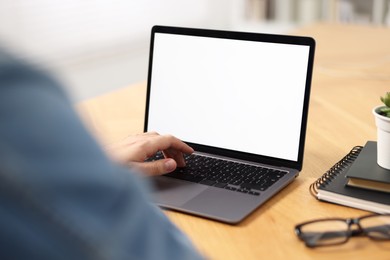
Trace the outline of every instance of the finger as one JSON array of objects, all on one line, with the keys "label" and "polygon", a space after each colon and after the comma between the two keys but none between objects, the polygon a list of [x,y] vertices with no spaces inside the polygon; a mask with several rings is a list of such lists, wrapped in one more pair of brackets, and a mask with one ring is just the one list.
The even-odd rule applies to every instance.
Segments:
[{"label": "finger", "polygon": [[168,158],[167,159],[163,159],[150,162],[144,162],[140,163],[136,162],[132,163],[131,165],[137,168],[144,173],[151,176],[166,174],[175,170],[177,166],[177,164],[174,159]]},{"label": "finger", "polygon": [[162,152],[166,158],[171,158],[175,160],[177,164],[178,167],[185,167],[186,165],[186,164],[183,153],[176,150],[169,149]]},{"label": "finger", "polygon": [[158,151],[164,151],[169,149],[172,150],[176,150],[183,153],[190,154],[194,152],[193,148],[183,142],[179,139],[171,135],[157,135],[153,137],[153,143],[149,143],[146,148],[148,149],[148,154],[152,155]]}]

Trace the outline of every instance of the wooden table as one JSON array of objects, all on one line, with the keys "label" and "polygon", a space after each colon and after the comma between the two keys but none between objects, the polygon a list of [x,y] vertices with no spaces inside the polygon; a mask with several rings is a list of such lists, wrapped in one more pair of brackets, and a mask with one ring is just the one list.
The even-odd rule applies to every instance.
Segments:
[{"label": "wooden table", "polygon": [[[390,259],[390,242],[382,243],[373,242],[366,238],[353,238],[343,245],[311,250],[296,238],[293,229],[295,224],[308,220],[324,217],[357,217],[368,212],[318,201],[309,194],[309,185],[340,159],[355,145],[364,145],[367,140],[376,140],[376,129],[371,111],[374,106],[380,105],[379,96],[390,90],[390,28],[332,24],[315,24],[292,32],[292,34],[313,36],[317,43],[309,113],[308,127],[303,170],[295,181],[238,225],[233,226],[172,211],[165,211],[169,218],[189,236],[199,250],[211,259],[329,259]],[[121,89],[86,101],[78,104],[78,108],[86,123],[102,143],[108,143],[120,139],[129,134],[142,132],[146,82]]]}]

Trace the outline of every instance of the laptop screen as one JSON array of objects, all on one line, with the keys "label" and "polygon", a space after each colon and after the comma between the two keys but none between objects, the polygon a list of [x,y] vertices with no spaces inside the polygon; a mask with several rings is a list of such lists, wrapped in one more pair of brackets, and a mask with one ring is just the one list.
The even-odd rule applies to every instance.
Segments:
[{"label": "laptop screen", "polygon": [[162,134],[171,134],[187,142],[292,161],[298,160],[302,128],[307,126],[302,124],[307,81],[310,46],[303,44],[296,44],[248,39],[243,39],[167,33],[156,31],[152,40],[149,73],[147,131],[156,131]]}]

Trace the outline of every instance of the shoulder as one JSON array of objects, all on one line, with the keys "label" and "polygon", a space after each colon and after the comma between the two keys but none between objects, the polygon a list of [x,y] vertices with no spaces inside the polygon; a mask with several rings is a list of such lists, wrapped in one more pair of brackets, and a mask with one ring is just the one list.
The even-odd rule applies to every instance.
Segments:
[{"label": "shoulder", "polygon": [[52,73],[44,69],[39,66],[17,56],[13,54],[9,51],[0,47],[0,90],[3,93],[11,88],[15,91],[16,90],[22,88],[31,88],[33,85],[35,89],[43,89],[46,91],[52,92],[58,95],[65,97],[67,96],[59,82]]}]

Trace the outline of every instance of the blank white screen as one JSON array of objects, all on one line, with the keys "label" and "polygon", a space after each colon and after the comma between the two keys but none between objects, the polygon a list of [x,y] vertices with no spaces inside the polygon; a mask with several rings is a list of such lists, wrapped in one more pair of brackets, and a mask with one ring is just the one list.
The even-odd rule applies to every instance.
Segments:
[{"label": "blank white screen", "polygon": [[154,130],[162,134],[172,134],[185,141],[195,143],[289,160],[297,161],[301,126],[304,95],[309,53],[309,46],[283,44],[213,38],[156,33],[154,41],[149,114],[148,121],[148,131]]}]

